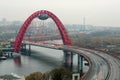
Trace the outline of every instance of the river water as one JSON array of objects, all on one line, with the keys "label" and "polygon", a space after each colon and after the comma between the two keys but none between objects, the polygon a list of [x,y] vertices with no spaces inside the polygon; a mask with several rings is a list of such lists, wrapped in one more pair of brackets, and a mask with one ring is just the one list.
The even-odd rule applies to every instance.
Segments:
[{"label": "river water", "polygon": [[[63,67],[63,55],[64,55],[62,50],[57,50],[45,48],[33,46],[31,46],[32,51],[31,56],[20,55],[22,56],[14,59],[9,59],[1,61],[0,62],[0,75],[6,74],[10,74],[12,73],[20,75],[20,76],[27,75],[33,72],[39,71],[44,73],[45,72],[50,71],[50,70],[55,68],[56,67]],[[74,65],[78,64],[77,63],[77,55],[75,55],[74,58]],[[88,69],[88,67],[85,67],[84,71],[85,73]]]}]

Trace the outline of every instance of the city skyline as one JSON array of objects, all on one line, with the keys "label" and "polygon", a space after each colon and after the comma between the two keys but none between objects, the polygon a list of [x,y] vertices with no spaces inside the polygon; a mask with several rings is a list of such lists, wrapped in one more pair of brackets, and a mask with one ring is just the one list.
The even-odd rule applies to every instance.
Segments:
[{"label": "city skyline", "polygon": [[0,20],[4,18],[5,18],[11,21],[16,20],[18,20],[25,21],[27,17],[31,15],[34,12],[40,10],[48,10],[52,12],[57,15],[64,24],[83,24],[83,19],[85,16],[85,20],[86,24],[96,25],[111,26],[120,26],[120,22],[119,24],[120,19],[119,16],[120,12],[119,8],[120,2],[119,0],[99,0],[101,1],[95,0],[90,0],[92,1],[86,0],[70,0],[72,1],[64,0],[59,0],[61,1],[54,0],[50,1],[46,0],[36,0],[32,1],[26,0],[19,0],[21,1],[14,0],[10,1],[6,0],[2,1],[2,0],[0,2],[0,8],[1,12],[0,16]]}]

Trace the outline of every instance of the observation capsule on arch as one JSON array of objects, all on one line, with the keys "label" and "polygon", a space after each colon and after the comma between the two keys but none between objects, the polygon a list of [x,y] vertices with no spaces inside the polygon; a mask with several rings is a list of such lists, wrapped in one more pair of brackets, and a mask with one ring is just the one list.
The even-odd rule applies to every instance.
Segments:
[{"label": "observation capsule on arch", "polygon": [[41,14],[37,17],[41,20],[46,20],[50,17],[46,14]]}]

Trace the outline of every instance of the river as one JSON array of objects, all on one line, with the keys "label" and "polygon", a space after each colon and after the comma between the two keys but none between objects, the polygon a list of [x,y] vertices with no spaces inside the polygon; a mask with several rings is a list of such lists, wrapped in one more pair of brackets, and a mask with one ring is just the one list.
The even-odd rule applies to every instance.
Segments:
[{"label": "river", "polygon": [[[39,71],[44,73],[45,72],[50,71],[50,70],[55,68],[58,67],[63,67],[63,51],[61,50],[57,50],[45,48],[33,46],[31,46],[32,51],[31,56],[20,55],[22,56],[14,59],[9,59],[1,61],[0,62],[0,75],[9,74],[13,73],[16,74],[21,75],[19,76],[27,75],[33,72]],[[77,55],[75,55],[74,58],[74,65],[78,64],[77,63]],[[84,72],[85,72],[89,69],[88,68],[86,65],[84,68]]]}]

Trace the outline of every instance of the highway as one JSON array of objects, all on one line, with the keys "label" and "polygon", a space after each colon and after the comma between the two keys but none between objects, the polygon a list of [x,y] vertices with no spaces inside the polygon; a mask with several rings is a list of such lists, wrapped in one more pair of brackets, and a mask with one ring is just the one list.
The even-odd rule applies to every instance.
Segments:
[{"label": "highway", "polygon": [[84,53],[92,60],[93,64],[91,65],[93,65],[92,72],[91,71],[92,74],[88,75],[90,76],[86,78],[89,80],[105,80],[107,76],[109,73],[108,67],[109,68],[108,64],[105,60],[105,59],[93,54],[92,54],[89,52],[84,51],[80,50],[83,54]]},{"label": "highway", "polygon": [[110,55],[99,51],[88,49],[83,48],[79,48],[66,46],[62,49],[65,50],[67,50],[72,51],[84,56],[85,58],[85,56],[89,58],[91,62],[91,65],[89,74],[85,73],[88,75],[82,77],[85,77],[80,79],[83,80],[120,80],[120,60]]},{"label": "highway", "polygon": [[82,55],[82,56],[88,60],[90,65],[88,66],[90,67],[87,73],[85,73],[85,75],[79,80],[120,80],[120,59],[118,59],[115,57],[103,52],[90,49],[76,47],[74,46],[64,46],[66,45],[62,46],[55,46],[51,45],[53,46],[48,45],[38,44],[32,43],[28,43],[31,45],[44,47],[49,48],[61,50],[65,50],[74,52],[74,53]]},{"label": "highway", "polygon": [[[120,60],[117,59],[103,52],[102,52],[91,50],[91,52],[93,52],[95,54],[99,55],[104,58],[107,59],[110,65],[110,69],[111,67],[110,71],[111,69],[111,73],[109,77],[109,80],[120,80]],[[88,51],[87,48],[86,50]]]}]

